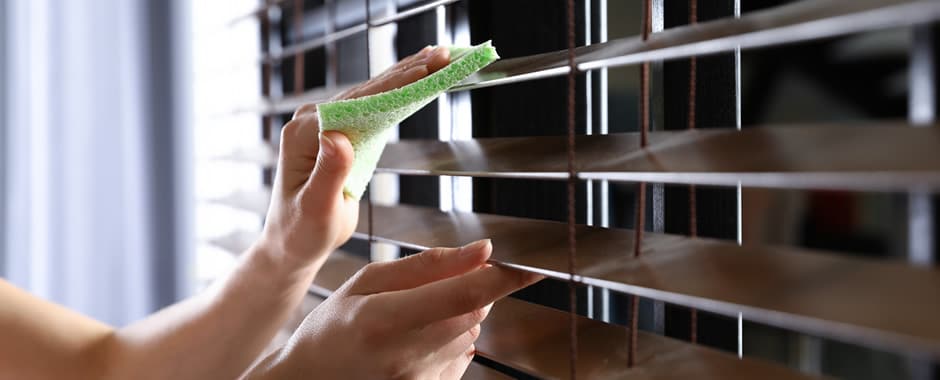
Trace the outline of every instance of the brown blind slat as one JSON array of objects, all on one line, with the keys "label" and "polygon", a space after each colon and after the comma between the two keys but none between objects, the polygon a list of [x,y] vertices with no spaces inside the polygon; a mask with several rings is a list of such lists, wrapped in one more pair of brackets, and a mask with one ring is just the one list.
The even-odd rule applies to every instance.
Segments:
[{"label": "brown blind slat", "polygon": [[467,380],[508,380],[513,378],[510,376],[476,363],[471,363],[464,375],[462,379]]},{"label": "brown blind slat", "polygon": [[[735,356],[712,349],[644,332],[639,333],[635,366],[628,369],[626,355],[629,332],[626,328],[603,323],[577,316],[578,350],[577,373],[580,378],[593,379],[678,379],[808,379],[817,378],[757,359],[739,359]],[[482,334],[476,345],[478,354],[540,378],[568,378],[568,313],[514,299],[508,298],[496,303],[482,327]]]},{"label": "brown blind slat", "polygon": [[[633,231],[579,226],[577,232],[578,270],[576,279],[584,283],[731,316],[741,311],[746,319],[850,342],[902,350],[917,350],[940,356],[940,303],[936,302],[936,289],[940,289],[940,269],[919,268],[897,263],[866,260],[796,248],[749,245],[739,246],[733,242],[653,233],[644,234],[642,257],[632,258]],[[509,267],[536,272],[560,279],[567,279],[566,224],[476,213],[443,213],[433,209],[406,206],[392,207],[373,206],[375,239],[418,249],[436,246],[457,246],[482,238],[492,238],[495,248],[493,260]],[[364,233],[366,227],[359,223],[357,237]]]},{"label": "brown blind slat", "polygon": [[[707,348],[651,334],[641,333],[637,362],[633,369],[626,368],[624,339],[629,334],[625,328],[577,317],[579,348],[578,373],[587,378],[676,379],[725,379],[737,376],[767,379],[808,379],[813,378],[771,363],[753,359],[741,360],[731,355]],[[498,301],[483,326],[481,337],[476,344],[479,355],[535,376],[546,378],[565,378],[568,372],[567,351],[568,315],[563,312],[513,299]],[[326,297],[365,264],[365,260],[338,252],[331,255],[315,281],[322,291],[313,291],[316,295]],[[506,379],[510,377],[488,368],[477,365],[465,375],[464,379]]]},{"label": "brown blind slat", "polygon": [[[676,183],[757,186],[795,188],[827,188],[873,190],[904,190],[914,187],[940,188],[940,154],[936,154],[940,141],[940,131],[936,128],[907,128],[901,123],[881,124],[794,126],[751,128],[740,130],[702,130],[649,133],[650,145],[640,150],[638,133],[578,136],[576,144],[579,178]],[[378,171],[416,175],[444,175],[494,177],[566,179],[565,137],[495,138],[445,142],[425,140],[400,141],[387,146],[378,166]]]},{"label": "brown blind slat", "polygon": [[[656,60],[663,60],[732,51],[737,47],[750,48],[791,43],[884,28],[928,22],[940,18],[940,3],[929,0],[832,0],[828,1],[802,1],[744,15],[739,19],[725,18],[693,25],[671,28],[652,34],[645,43],[638,35],[580,47],[575,50],[579,70],[590,70]],[[452,90],[456,91],[498,85],[567,74],[567,50],[501,60],[491,65]],[[812,24],[812,28],[800,28]]]}]

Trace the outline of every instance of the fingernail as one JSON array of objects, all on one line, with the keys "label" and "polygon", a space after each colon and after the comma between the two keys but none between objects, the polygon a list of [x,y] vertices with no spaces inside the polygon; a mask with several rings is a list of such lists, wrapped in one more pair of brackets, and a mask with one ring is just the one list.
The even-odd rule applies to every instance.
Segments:
[{"label": "fingernail", "polygon": [[332,157],[335,152],[335,146],[332,140],[324,133],[320,133],[320,144],[319,148],[320,150],[320,154],[324,157]]},{"label": "fingernail", "polygon": [[491,239],[482,239],[473,242],[461,247],[460,253],[464,255],[468,255],[476,252],[491,244]]},{"label": "fingernail", "polygon": [[428,62],[432,60],[433,58],[437,56],[444,47],[440,46],[436,46],[429,50],[423,55],[422,60],[424,62]]}]

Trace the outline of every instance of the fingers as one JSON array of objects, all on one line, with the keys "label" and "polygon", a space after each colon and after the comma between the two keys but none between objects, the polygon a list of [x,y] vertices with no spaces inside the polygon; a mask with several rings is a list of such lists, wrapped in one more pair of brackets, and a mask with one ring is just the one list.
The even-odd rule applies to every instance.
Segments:
[{"label": "fingers", "polygon": [[[354,87],[335,97],[334,99],[353,99],[399,88],[416,81],[446,66],[450,61],[449,49],[442,47],[434,47],[428,46],[417,53],[405,58],[378,76]],[[304,115],[315,114],[317,109],[316,104],[306,104],[296,110],[293,117],[297,118]]]},{"label": "fingers", "polygon": [[377,77],[340,96],[340,99],[351,99],[374,94],[398,88],[416,81],[446,66],[450,62],[449,51],[446,47],[436,47],[431,49],[426,48],[420,52],[403,60]]},{"label": "fingers", "polygon": [[[488,315],[493,305],[489,304],[481,308],[468,313],[436,322],[420,330],[421,332],[416,344],[433,351],[464,335],[469,331],[477,333],[480,325]],[[477,332],[472,330],[477,328]]]},{"label": "fingers", "polygon": [[432,52],[426,60],[426,64],[428,68],[428,73],[433,73],[439,70],[445,66],[450,63],[450,51],[445,47],[439,47]]},{"label": "fingers", "polygon": [[[379,313],[401,321],[404,326],[419,327],[473,311],[542,279],[540,275],[494,266],[473,271],[460,276],[450,278],[431,283],[412,289],[376,294],[374,305]],[[401,307],[404,305],[421,305],[424,307]]]},{"label": "fingers", "polygon": [[471,243],[459,248],[434,248],[394,261],[372,264],[370,269],[360,274],[351,290],[352,294],[359,294],[363,295],[409,289],[443,279],[459,275],[478,268],[485,263],[492,253],[492,245],[488,238]]},{"label": "fingers", "polygon": [[315,114],[317,110],[317,103],[308,103],[304,104],[297,108],[292,116],[292,120],[307,114]]},{"label": "fingers", "polygon": [[304,202],[320,205],[332,204],[338,196],[342,196],[343,186],[352,166],[354,155],[352,146],[348,139],[341,133],[333,131],[327,131],[320,134],[319,145],[319,151],[314,169],[307,184],[308,189],[304,193]]},{"label": "fingers", "polygon": [[440,380],[454,380],[461,379],[471,363],[476,351],[474,345],[471,345],[468,349],[451,362],[449,364],[442,372],[440,376]]}]

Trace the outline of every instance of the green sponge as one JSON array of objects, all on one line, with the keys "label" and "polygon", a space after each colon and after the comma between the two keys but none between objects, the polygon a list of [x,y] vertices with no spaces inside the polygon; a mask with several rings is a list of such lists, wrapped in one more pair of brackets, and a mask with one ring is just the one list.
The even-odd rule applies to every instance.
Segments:
[{"label": "green sponge", "polygon": [[499,58],[494,47],[489,41],[472,47],[450,47],[451,61],[447,66],[420,80],[400,88],[377,94],[355,99],[337,101],[320,104],[317,107],[321,131],[335,130],[343,133],[349,138],[355,153],[355,158],[351,172],[345,183],[344,192],[355,199],[360,199],[375,169],[393,126],[399,123],[435,99],[442,93],[466,78]]}]

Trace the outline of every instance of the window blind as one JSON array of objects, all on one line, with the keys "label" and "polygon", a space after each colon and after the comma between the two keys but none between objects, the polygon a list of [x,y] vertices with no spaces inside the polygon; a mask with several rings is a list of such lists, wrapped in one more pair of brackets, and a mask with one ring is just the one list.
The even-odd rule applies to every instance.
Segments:
[{"label": "window blind", "polygon": [[[815,378],[825,375],[867,378],[824,363],[820,347],[842,344],[898,358],[897,377],[932,378],[940,351],[940,275],[936,263],[934,192],[940,184],[940,132],[933,128],[936,105],[935,21],[940,17],[940,2],[924,0],[812,0],[750,4],[733,1],[504,1],[486,0],[395,1],[277,0],[266,2],[233,22],[260,21],[262,102],[232,111],[259,115],[263,145],[238,149],[218,159],[254,164],[270,186],[279,128],[299,105],[327,99],[425,45],[478,42],[491,36],[505,58],[476,74],[401,125],[396,139],[384,151],[352,242],[332,256],[311,288],[311,298],[325,297],[367,261],[432,247],[460,245],[479,238],[493,238],[495,264],[549,276],[545,283],[499,302],[484,326],[470,378]],[[747,80],[770,80],[745,68],[752,49],[777,51],[808,66],[838,61],[839,48],[819,44],[861,45],[867,49],[900,51],[904,68],[895,78],[907,103],[896,118],[890,92],[872,82],[862,86],[814,77],[837,93],[887,113],[836,121],[818,120],[764,124],[748,110]],[[902,248],[875,246],[852,248],[842,229],[824,229],[854,211],[837,207],[848,197],[878,198],[888,195],[895,201],[890,223],[906,231]],[[813,208],[803,228],[805,244],[743,239],[746,223],[769,211],[759,201],[772,194],[805,197]],[[264,216],[270,194],[263,190],[235,192],[211,201]],[[743,342],[780,333],[796,336],[791,355],[745,349]],[[236,231],[212,242],[233,252],[244,250],[258,231]],[[901,251],[906,259],[859,257],[858,251]],[[904,45],[876,40],[897,29],[913,37]],[[887,63],[864,57],[852,59],[867,70]],[[636,96],[614,91],[613,83],[626,83]],[[857,75],[835,72],[859,80],[874,78],[866,70]],[[785,226],[765,221],[772,235]],[[833,359],[850,349],[829,350]]]}]

